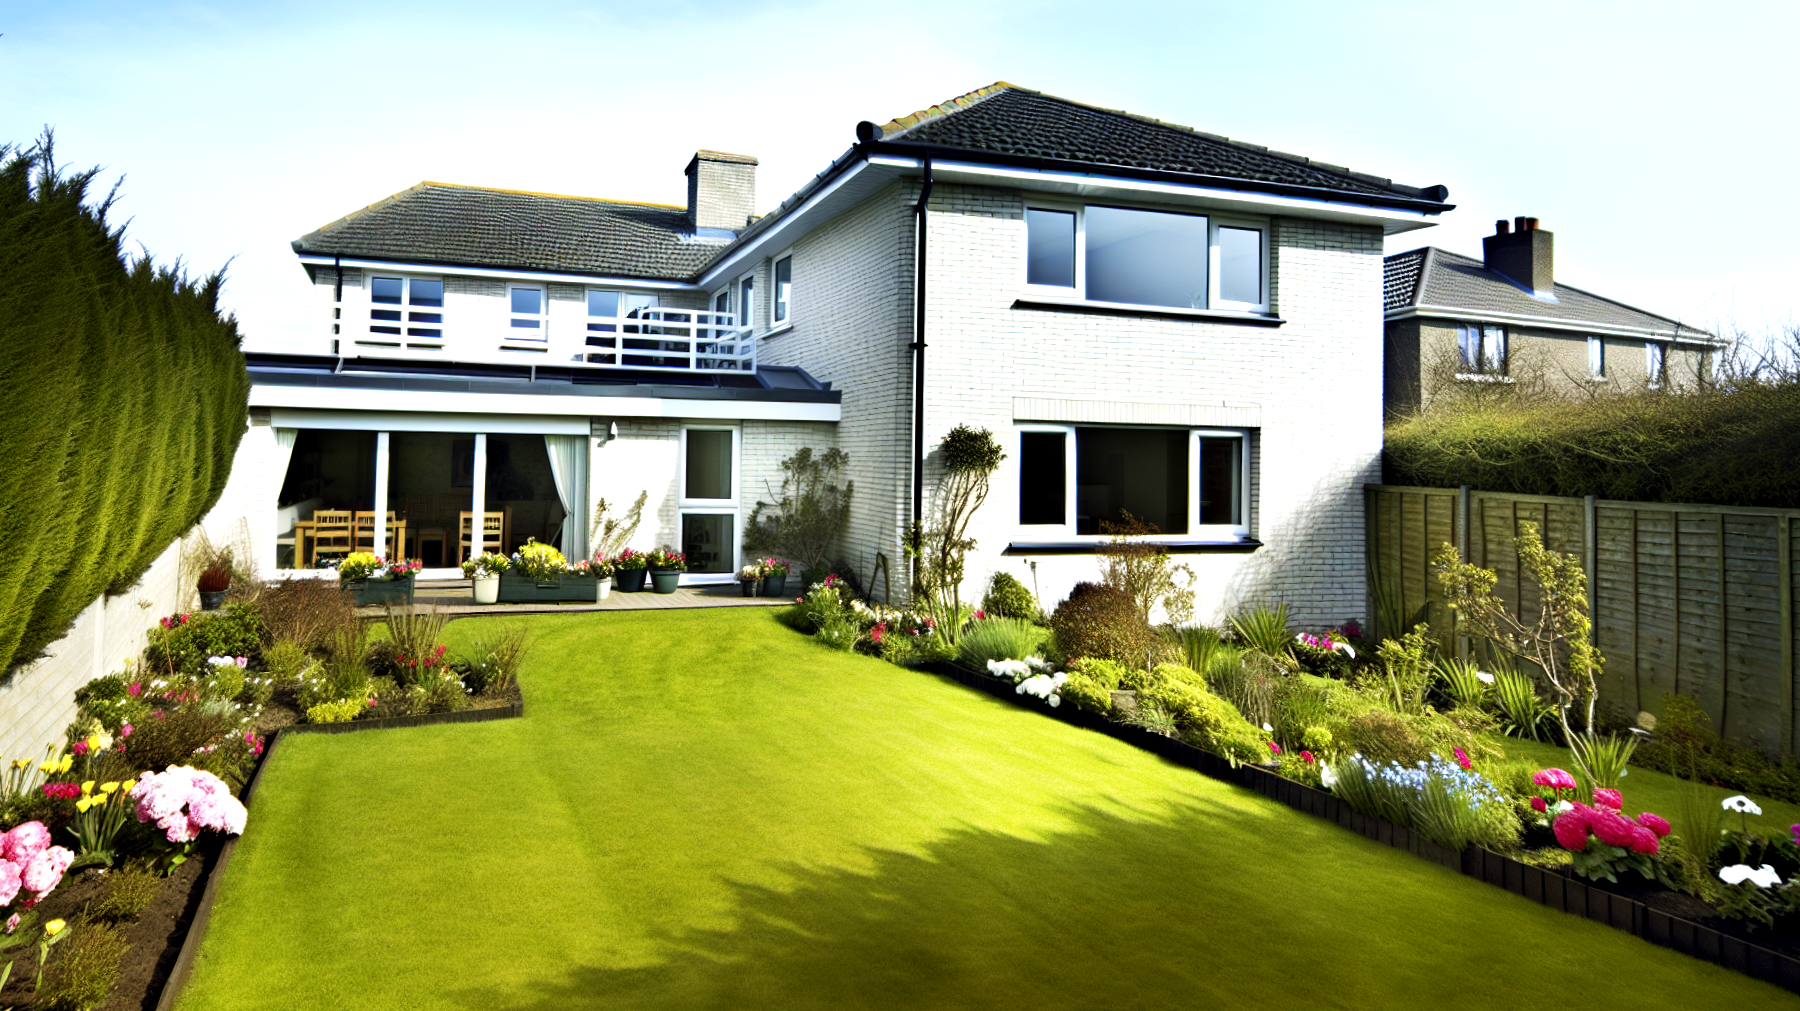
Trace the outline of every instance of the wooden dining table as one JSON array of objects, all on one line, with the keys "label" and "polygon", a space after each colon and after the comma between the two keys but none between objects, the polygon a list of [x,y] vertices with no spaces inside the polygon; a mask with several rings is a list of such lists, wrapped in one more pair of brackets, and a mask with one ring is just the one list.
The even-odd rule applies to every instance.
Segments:
[{"label": "wooden dining table", "polygon": [[[298,520],[294,523],[295,549],[294,557],[297,569],[301,560],[307,558],[306,549],[307,540],[314,537],[317,525],[314,520]],[[386,557],[405,558],[406,536],[407,522],[402,516],[388,522],[388,535],[390,548],[399,548]],[[312,567],[317,568],[317,558],[312,560]]]}]

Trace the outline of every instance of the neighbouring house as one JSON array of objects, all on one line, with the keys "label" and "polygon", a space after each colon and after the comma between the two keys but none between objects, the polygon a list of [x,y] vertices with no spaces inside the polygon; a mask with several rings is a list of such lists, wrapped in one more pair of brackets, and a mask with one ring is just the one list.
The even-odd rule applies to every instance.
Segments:
[{"label": "neighbouring house", "polygon": [[1554,280],[1554,236],[1533,218],[1520,216],[1511,223],[1497,220],[1494,234],[1483,238],[1483,257],[1479,260],[1430,246],[1386,257],[1384,280],[1386,407],[1390,415],[1411,414],[1458,384],[1525,383],[1570,395],[1646,387],[1689,387],[1706,379],[1712,355],[1724,342],[1707,332]]},{"label": "neighbouring house", "polygon": [[1201,619],[1247,602],[1286,600],[1304,622],[1335,622],[1364,615],[1363,483],[1378,480],[1382,435],[1382,254],[1385,235],[1429,226],[1449,206],[1444,186],[1417,187],[1131,114],[1084,105],[1001,83],[885,124],[858,123],[854,145],[771,213],[753,218],[754,159],[702,151],[688,165],[689,205],[674,207],[424,183],[302,237],[294,246],[321,299],[321,353],[310,356],[251,355],[253,430],[242,457],[244,506],[266,558],[295,566],[294,523],[325,507],[396,511],[412,546],[427,529],[426,563],[454,560],[454,514],[506,504],[513,510],[510,549],[527,534],[581,553],[592,502],[651,495],[638,546],[714,547],[719,557],[689,579],[719,578],[740,562],[742,522],[779,484],[779,462],[800,445],[844,450],[856,493],[836,558],[858,572],[881,595],[906,593],[905,527],[928,509],[940,469],[931,449],[958,423],[994,431],[1007,455],[971,530],[968,597],[1000,569],[1017,574],[1051,606],[1077,581],[1096,578],[1104,523],[1129,513],[1158,525],[1160,541],[1197,571]]}]

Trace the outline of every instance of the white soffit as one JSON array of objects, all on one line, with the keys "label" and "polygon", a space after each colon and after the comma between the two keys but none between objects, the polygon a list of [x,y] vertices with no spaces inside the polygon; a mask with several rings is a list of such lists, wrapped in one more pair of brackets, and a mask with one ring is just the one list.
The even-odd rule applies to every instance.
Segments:
[{"label": "white soffit", "polygon": [[[367,428],[362,424],[285,425],[279,418],[297,413],[424,419],[409,427],[379,430],[424,431],[500,431],[490,427],[498,418],[551,419],[568,428],[541,428],[519,429],[548,434],[586,434],[590,417],[627,417],[716,420],[841,421],[841,404],[829,403],[720,399],[518,394],[268,385],[252,385],[249,406],[272,408],[272,423],[279,427]],[[370,410],[371,403],[379,403],[385,410]]]}]

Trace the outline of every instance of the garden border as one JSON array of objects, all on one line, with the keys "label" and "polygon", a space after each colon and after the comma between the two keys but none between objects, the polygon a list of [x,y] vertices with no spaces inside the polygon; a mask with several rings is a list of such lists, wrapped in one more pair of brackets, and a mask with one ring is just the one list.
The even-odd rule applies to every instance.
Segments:
[{"label": "garden border", "polygon": [[[337,734],[442,724],[471,723],[524,717],[523,699],[508,706],[465,710],[457,712],[381,718],[340,723],[312,724],[294,724],[272,731],[254,770],[240,795],[240,801],[248,807],[280,740],[292,734]],[[207,877],[200,900],[173,965],[155,1006],[155,1011],[172,1011],[191,973],[215,903],[217,886],[241,837],[233,836],[226,839]]]},{"label": "garden border", "polygon": [[1707,927],[1651,908],[1638,901],[1475,846],[1459,853],[1388,821],[1359,812],[1333,794],[1286,778],[1264,767],[1232,764],[1218,755],[1134,725],[1113,722],[1100,714],[1070,706],[1032,705],[1012,683],[947,663],[929,663],[919,668],[1081,728],[1103,733],[1217,780],[1246,788],[1305,813],[1317,816],[1379,843],[1401,849],[1534,902],[1613,927],[1647,941],[1775,985],[1790,992],[1800,993],[1800,960]]}]

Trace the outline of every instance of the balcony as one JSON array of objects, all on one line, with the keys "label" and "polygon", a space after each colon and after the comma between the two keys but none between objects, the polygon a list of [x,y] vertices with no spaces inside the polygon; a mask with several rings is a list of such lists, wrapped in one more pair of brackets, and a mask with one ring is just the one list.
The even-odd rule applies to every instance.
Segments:
[{"label": "balcony", "polygon": [[738,326],[733,313],[662,307],[636,307],[617,316],[528,316],[462,313],[430,305],[427,312],[411,312],[377,306],[365,321],[351,318],[356,310],[347,307],[335,333],[342,357],[398,361],[484,363],[661,372],[685,374],[755,373],[756,340],[751,328]]}]

